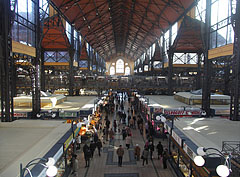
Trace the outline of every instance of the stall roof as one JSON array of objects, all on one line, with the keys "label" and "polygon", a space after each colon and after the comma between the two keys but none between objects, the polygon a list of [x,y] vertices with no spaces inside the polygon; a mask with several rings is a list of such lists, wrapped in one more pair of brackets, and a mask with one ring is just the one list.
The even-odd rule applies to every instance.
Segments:
[{"label": "stall roof", "polygon": [[203,34],[202,33],[205,24],[198,20],[190,18],[192,17],[186,16],[182,22],[176,38],[172,46],[172,49],[174,53],[202,53],[203,51],[203,46],[204,46],[202,38]]},{"label": "stall roof", "polygon": [[65,51],[69,50],[70,44],[70,43],[67,36],[65,32],[65,29],[63,25],[62,20],[58,15],[55,15],[51,17],[45,19],[43,30],[43,34],[44,36],[41,44],[44,49],[45,50],[52,51],[61,50]]},{"label": "stall roof", "polygon": [[192,0],[160,0],[156,1],[148,0],[127,0],[123,1],[103,0],[99,1],[95,0],[90,1],[88,0],[75,1],[63,0],[50,0],[51,4],[66,18],[68,22],[74,26],[76,30],[80,32],[83,37],[98,53],[98,54],[106,59],[110,59],[120,54],[135,60],[141,56],[160,36],[165,31],[172,25],[185,15],[198,1]]}]

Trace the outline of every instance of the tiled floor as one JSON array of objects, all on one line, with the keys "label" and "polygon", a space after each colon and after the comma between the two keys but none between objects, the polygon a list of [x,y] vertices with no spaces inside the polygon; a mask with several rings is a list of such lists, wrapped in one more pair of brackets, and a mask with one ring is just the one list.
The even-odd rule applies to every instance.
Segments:
[{"label": "tiled floor", "polygon": [[[135,160],[134,157],[133,145],[139,144],[142,150],[144,143],[144,138],[137,129],[133,129],[132,132],[133,136],[132,137],[132,145],[128,151],[120,133],[116,133],[114,137],[114,142],[109,145],[108,140],[103,146],[103,151],[99,157],[96,149],[94,156],[90,162],[90,167],[85,168],[85,161],[81,149],[78,153],[79,164],[78,171],[74,176],[83,177],[173,177],[175,176],[172,172],[170,168],[163,170],[161,161],[157,159],[157,153],[155,150],[153,157],[153,161],[149,160],[148,165],[142,166],[142,160],[138,161]],[[116,150],[121,143],[124,148],[123,164],[122,167],[118,167],[117,160],[118,158],[116,154]],[[118,120],[115,113],[108,117],[111,121],[115,119]],[[162,144],[166,146],[167,144],[167,140],[163,141],[162,140]],[[159,140],[155,138],[155,146]],[[125,110],[127,110],[127,102],[125,105]],[[122,125],[119,126],[122,128]]]}]

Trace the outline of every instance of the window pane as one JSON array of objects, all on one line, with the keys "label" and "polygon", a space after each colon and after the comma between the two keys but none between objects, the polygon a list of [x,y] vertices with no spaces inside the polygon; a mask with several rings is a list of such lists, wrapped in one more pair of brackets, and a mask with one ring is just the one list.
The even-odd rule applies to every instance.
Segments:
[{"label": "window pane", "polygon": [[27,28],[20,24],[19,25],[19,42],[24,43],[22,44],[27,44]]},{"label": "window pane", "polygon": [[112,65],[110,68],[110,75],[114,75],[115,73],[115,69]]},{"label": "window pane", "polygon": [[34,12],[34,5],[32,1],[30,0],[28,0],[28,20],[33,23],[35,23]]},{"label": "window pane", "polygon": [[222,46],[226,44],[227,29],[227,26],[223,28],[222,27],[219,31],[218,29],[217,40],[217,47],[218,47]]},{"label": "window pane", "polygon": [[124,73],[124,61],[122,59],[118,59],[116,63],[116,73]]},{"label": "window pane", "polygon": [[18,3],[18,11],[19,15],[20,15],[25,18],[27,19],[27,0],[19,0]]},{"label": "window pane", "polygon": [[19,39],[18,36],[19,38],[18,31],[18,23],[15,21],[12,27],[12,39],[15,41],[19,41]]},{"label": "window pane", "polygon": [[233,25],[228,25],[228,33],[227,40],[227,44],[233,43],[234,41],[234,32],[232,26]]}]

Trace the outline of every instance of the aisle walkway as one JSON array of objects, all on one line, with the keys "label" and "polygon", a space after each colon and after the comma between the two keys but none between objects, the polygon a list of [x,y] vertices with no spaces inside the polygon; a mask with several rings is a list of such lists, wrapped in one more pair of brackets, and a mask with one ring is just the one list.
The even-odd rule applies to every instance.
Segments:
[{"label": "aisle walkway", "polygon": [[[138,161],[134,160],[134,147],[137,143],[141,148],[141,153],[145,142],[144,137],[140,134],[138,129],[132,129],[132,141],[131,146],[128,151],[125,145],[125,141],[122,138],[120,132],[117,132],[114,137],[114,141],[110,145],[108,140],[105,145],[103,143],[103,151],[99,157],[96,148],[93,159],[90,160],[90,167],[85,168],[85,162],[82,150],[78,153],[79,164],[78,171],[76,176],[81,177],[146,177],[144,176],[151,177],[174,177],[174,176],[168,165],[168,169],[163,169],[161,161],[157,159],[157,154],[156,150],[154,151],[153,160],[149,160],[148,165],[142,166],[142,160]],[[118,158],[116,153],[116,149],[118,148],[120,144],[124,147],[123,166],[121,167],[118,166]],[[111,123],[112,128],[112,123],[115,118],[118,122],[118,118],[116,115],[116,110],[113,115],[108,116]],[[129,103],[125,102],[125,111],[127,115],[128,105]],[[155,145],[160,141],[158,139],[154,139]],[[161,142],[166,147],[167,140]],[[121,130],[124,125],[120,125]]]}]

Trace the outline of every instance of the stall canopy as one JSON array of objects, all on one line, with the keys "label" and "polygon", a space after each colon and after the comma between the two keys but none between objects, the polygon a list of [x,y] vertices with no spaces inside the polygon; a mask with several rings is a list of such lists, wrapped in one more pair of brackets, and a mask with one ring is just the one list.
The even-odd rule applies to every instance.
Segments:
[{"label": "stall canopy", "polygon": [[172,25],[185,15],[198,1],[192,0],[160,0],[156,1],[148,0],[124,0],[126,1],[118,0],[119,1],[111,0],[100,0],[102,1],[94,0],[50,0],[51,3],[66,19],[83,37],[98,53],[98,54],[106,59],[110,59],[120,54],[135,60],[141,56],[160,36],[165,31]]},{"label": "stall canopy", "polygon": [[202,32],[204,28],[204,23],[198,20],[192,18],[188,16],[185,16],[184,20],[182,22],[176,38],[172,46],[172,48],[173,52],[178,53],[202,53],[203,51],[203,46],[204,46],[202,38],[203,36]]},{"label": "stall canopy", "polygon": [[45,19],[43,30],[43,34],[44,36],[41,44],[44,49],[44,50],[55,51],[57,50],[66,51],[69,49],[70,45],[68,38],[65,32],[65,29],[63,25],[62,20],[58,15],[55,15],[51,17]]}]

